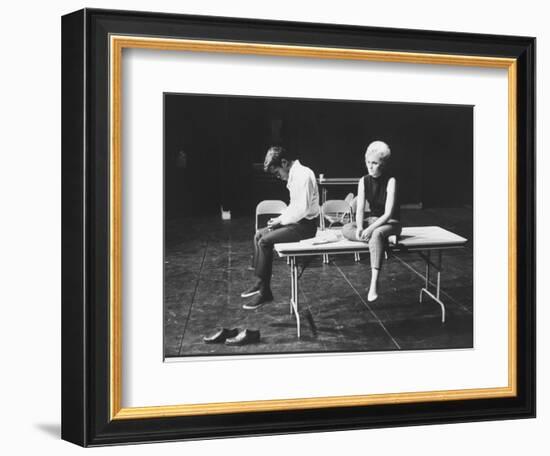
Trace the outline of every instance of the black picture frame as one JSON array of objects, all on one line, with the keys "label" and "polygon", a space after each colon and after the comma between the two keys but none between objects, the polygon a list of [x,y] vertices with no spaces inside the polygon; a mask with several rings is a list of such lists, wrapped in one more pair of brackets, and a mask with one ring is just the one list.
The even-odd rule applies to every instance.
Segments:
[{"label": "black picture frame", "polygon": [[[84,447],[128,443],[385,427],[535,417],[535,65],[535,39],[528,37],[487,35],[214,17],[89,9],[85,9],[64,16],[62,20],[62,410],[62,438]],[[516,205],[517,213],[516,259],[517,301],[516,394],[511,397],[352,406],[323,407],[304,409],[143,418],[112,419],[111,353],[110,264],[110,171],[109,38],[114,35],[159,37],[336,48],[504,58],[516,59],[517,65],[516,163],[517,167]]]}]

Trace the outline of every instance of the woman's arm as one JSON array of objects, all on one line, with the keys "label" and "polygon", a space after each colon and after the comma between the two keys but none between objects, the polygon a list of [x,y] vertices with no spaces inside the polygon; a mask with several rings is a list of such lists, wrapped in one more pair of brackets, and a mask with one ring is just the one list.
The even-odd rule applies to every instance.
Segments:
[{"label": "woman's arm", "polygon": [[385,210],[383,215],[381,216],[373,223],[363,232],[361,237],[365,240],[369,239],[373,231],[378,227],[387,223],[390,219],[394,209],[395,204],[396,188],[397,184],[396,179],[392,177],[388,180],[386,192]]},{"label": "woman's arm", "polygon": [[364,181],[364,177],[359,180],[357,192],[356,220],[357,229],[356,230],[356,237],[359,238],[363,230],[364,211],[365,203]]}]

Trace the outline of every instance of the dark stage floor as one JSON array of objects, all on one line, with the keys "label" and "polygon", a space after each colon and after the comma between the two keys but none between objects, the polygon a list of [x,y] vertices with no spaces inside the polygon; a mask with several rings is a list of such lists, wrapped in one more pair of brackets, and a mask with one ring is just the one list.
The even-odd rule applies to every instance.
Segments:
[{"label": "dark stage floor", "polygon": [[[468,208],[417,210],[401,211],[406,226],[437,225],[470,239],[465,249],[445,250],[442,279],[442,298],[447,310],[446,322],[441,324],[441,312],[438,304],[425,297],[423,304],[418,302],[419,292],[424,282],[419,274],[424,272],[425,262],[415,253],[391,255],[381,273],[379,285],[379,300],[368,304],[366,297],[370,274],[369,257],[364,253],[359,263],[354,262],[353,255],[331,256],[329,264],[323,264],[320,257],[315,257],[300,279],[300,312],[302,320],[302,338],[297,340],[295,320],[289,313],[290,279],[288,267],[284,259],[274,258],[272,287],[275,300],[255,311],[243,310],[240,293],[253,283],[253,273],[249,269],[254,222],[252,217],[240,217],[224,222],[218,217],[209,217],[166,221],[166,235],[164,319],[166,357],[264,353],[334,352],[468,348],[473,347],[473,293],[472,210]],[[202,336],[212,333],[217,326],[261,329],[260,343],[239,347],[228,347],[222,344],[208,345],[202,342]]]}]

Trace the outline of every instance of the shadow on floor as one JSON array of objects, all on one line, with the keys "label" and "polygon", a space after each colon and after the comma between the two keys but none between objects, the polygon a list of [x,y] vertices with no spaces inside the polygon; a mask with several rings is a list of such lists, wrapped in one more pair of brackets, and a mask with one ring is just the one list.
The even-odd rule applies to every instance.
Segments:
[{"label": "shadow on floor", "polygon": [[59,439],[61,438],[61,425],[58,423],[35,423],[34,427],[44,433],[54,438]]}]

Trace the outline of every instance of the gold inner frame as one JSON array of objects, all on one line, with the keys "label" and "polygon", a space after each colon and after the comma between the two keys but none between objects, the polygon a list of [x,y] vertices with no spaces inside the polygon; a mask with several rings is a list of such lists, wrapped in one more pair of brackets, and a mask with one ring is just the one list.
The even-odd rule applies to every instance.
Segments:
[{"label": "gold inner frame", "polygon": [[[517,395],[517,336],[516,332],[517,310],[517,197],[516,193],[517,171],[517,60],[510,58],[399,52],[248,43],[124,36],[111,35],[110,41],[110,264],[110,419],[132,419],[248,412],[289,410],[382,404],[512,397]],[[508,278],[508,383],[507,387],[379,394],[233,402],[123,408],[121,404],[122,388],[121,356],[122,352],[122,257],[121,252],[122,219],[121,140],[122,52],[124,48],[260,55],[326,59],[355,60],[497,68],[508,69]]]}]

